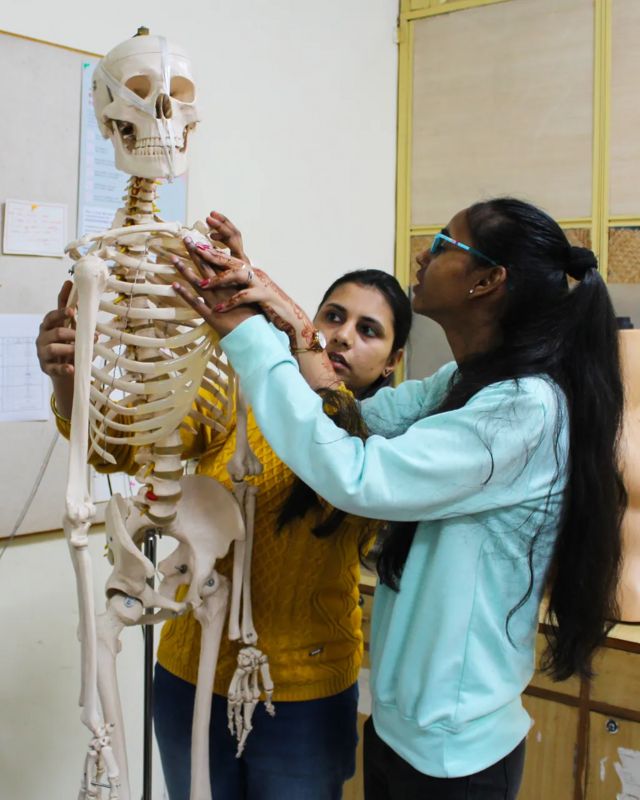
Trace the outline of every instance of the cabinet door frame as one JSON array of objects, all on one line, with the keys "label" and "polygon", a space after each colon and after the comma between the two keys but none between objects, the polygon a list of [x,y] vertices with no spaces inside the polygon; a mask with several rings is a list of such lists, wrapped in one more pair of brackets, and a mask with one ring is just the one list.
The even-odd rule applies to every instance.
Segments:
[{"label": "cabinet door frame", "polygon": [[[408,288],[410,281],[410,269],[411,238],[420,235],[430,235],[442,227],[446,220],[425,220],[419,225],[411,225],[411,188],[414,39],[414,28],[416,21],[444,14],[463,13],[469,9],[510,2],[514,0],[401,0],[397,36],[399,45],[396,229],[395,274],[402,285]],[[609,228],[640,227],[640,215],[609,216],[611,125],[612,57],[612,21],[614,0],[592,0],[594,17],[593,62],[593,107],[592,188],[591,216],[558,220],[564,229],[587,229],[590,233],[590,245],[598,258],[600,271],[606,281],[608,269]]]},{"label": "cabinet door frame", "polygon": [[[591,690],[594,683],[598,681],[597,673],[593,680],[582,678],[580,682],[580,690],[577,696],[562,690],[560,683],[558,691],[543,687],[531,685],[524,691],[526,695],[578,708],[578,730],[575,769],[574,800],[586,800],[588,788],[587,782],[589,759],[590,723],[592,714],[595,713],[631,722],[640,723],[640,710],[612,704],[593,699]],[[609,636],[605,641],[599,655],[604,658],[610,652],[626,652],[630,659],[638,659],[640,665],[640,642],[623,640]],[[542,623],[539,627],[540,633],[545,633],[548,627]],[[597,661],[595,667],[597,672]]]}]

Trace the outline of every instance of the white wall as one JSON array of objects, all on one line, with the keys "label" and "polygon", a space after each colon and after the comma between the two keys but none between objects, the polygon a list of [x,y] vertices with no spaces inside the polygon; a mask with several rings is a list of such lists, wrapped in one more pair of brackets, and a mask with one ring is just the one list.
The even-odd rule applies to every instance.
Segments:
[{"label": "white wall", "polygon": [[[394,41],[397,0],[297,0],[209,0],[178,4],[157,0],[146,15],[131,15],[131,0],[100,4],[68,0],[53,4],[40,0],[5,0],[0,10],[0,29],[102,54],[144,25],[181,43],[191,54],[198,83],[203,121],[193,143],[189,192],[189,218],[196,219],[213,207],[229,215],[244,231],[247,250],[255,262],[268,269],[305,307],[312,311],[324,287],[345,270],[373,266],[392,270],[394,230],[396,99],[396,47]],[[13,546],[0,561],[0,709],[0,797],[5,798],[64,800],[75,797],[86,736],[76,706],[79,684],[73,578],[63,538],[39,535]],[[140,796],[141,638],[138,630],[128,632],[120,670],[134,677],[123,693],[129,717],[134,796]],[[98,581],[104,580],[108,566],[99,557],[102,542],[97,535],[92,540]],[[162,799],[159,783],[153,798]]]},{"label": "white wall", "polygon": [[224,0],[197,0],[181,5],[160,0],[149,7],[149,13],[131,13],[131,3],[118,0],[102,4],[68,0],[52,5],[41,0],[5,0],[0,11],[0,29],[103,54],[143,25],[182,44],[191,54],[199,87],[202,123],[193,141],[189,195],[189,216],[194,220],[213,208],[223,211],[243,229],[250,257],[273,273],[310,310],[330,279],[346,270],[368,265],[393,270],[397,50],[394,41],[398,0]]}]

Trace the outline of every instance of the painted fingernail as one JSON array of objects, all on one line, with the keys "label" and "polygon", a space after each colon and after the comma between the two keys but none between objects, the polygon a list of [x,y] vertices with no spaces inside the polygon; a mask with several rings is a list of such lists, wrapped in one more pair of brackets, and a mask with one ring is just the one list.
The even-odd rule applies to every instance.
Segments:
[{"label": "painted fingernail", "polygon": [[189,246],[193,244],[193,241],[190,236],[189,238],[188,236],[183,239],[184,243]]},{"label": "painted fingernail", "polygon": [[196,249],[203,251],[207,251],[211,249],[211,246],[207,244],[203,243],[198,243],[195,245]]},{"label": "painted fingernail", "polygon": [[179,290],[181,288],[180,284],[176,282],[172,284],[172,288],[175,290]]},{"label": "painted fingernail", "polygon": [[216,312],[220,312],[224,310],[225,308],[225,304],[223,303],[221,303],[214,306],[213,309]]},{"label": "painted fingernail", "polygon": [[200,281],[199,282],[198,284],[200,288],[207,288],[209,285],[209,280],[205,279],[204,279]]}]

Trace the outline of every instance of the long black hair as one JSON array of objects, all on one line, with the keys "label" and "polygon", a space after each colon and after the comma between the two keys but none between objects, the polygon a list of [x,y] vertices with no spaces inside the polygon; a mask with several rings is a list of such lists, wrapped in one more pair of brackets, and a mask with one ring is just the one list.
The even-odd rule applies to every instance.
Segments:
[{"label": "long black hair", "polygon": [[[382,294],[392,311],[394,334],[391,353],[395,353],[406,345],[412,321],[411,302],[395,277],[381,270],[375,269],[362,269],[345,273],[334,281],[325,292],[319,305],[319,309],[340,285],[352,283],[361,286],[376,289]],[[352,435],[365,439],[368,433],[354,400],[350,395],[339,391],[325,389],[319,392],[323,398],[325,411],[330,415],[335,423]],[[278,518],[278,527],[281,528],[293,519],[302,517],[312,508],[320,508],[320,502],[315,492],[299,478],[295,478],[291,491],[283,505]],[[322,538],[330,535],[338,529],[346,515],[343,511],[332,508],[312,530],[313,535]],[[371,396],[382,387],[390,385],[393,380],[393,374],[386,376],[382,375],[357,398],[361,400]]]},{"label": "long black hair", "polygon": [[[588,249],[571,246],[559,225],[542,211],[525,202],[507,197],[474,204],[466,212],[473,245],[507,269],[507,301],[500,325],[500,343],[490,351],[473,355],[460,364],[436,413],[462,408],[478,391],[495,382],[535,375],[547,376],[566,396],[569,419],[569,463],[560,524],[547,578],[549,596],[547,636],[548,646],[542,666],[558,681],[577,673],[590,677],[592,655],[617,616],[616,592],[621,560],[621,522],[627,500],[617,457],[623,409],[623,389],[619,363],[617,323],[606,286],[598,272],[595,255]],[[413,538],[416,524],[404,523],[397,526],[385,541],[377,564],[381,580],[396,590]],[[530,586],[516,610],[529,598],[533,584],[533,551],[529,551]],[[473,268],[486,267],[484,262],[474,259]],[[567,275],[579,281],[570,289]]]}]

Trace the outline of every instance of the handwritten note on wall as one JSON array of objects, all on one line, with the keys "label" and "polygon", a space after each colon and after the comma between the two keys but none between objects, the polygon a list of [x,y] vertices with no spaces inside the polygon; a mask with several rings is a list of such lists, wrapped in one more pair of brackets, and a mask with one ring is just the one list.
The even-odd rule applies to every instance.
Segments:
[{"label": "handwritten note on wall", "polygon": [[66,204],[41,203],[33,201],[8,199],[5,204],[3,246],[4,254],[47,256],[62,257],[67,239],[67,208]]}]

